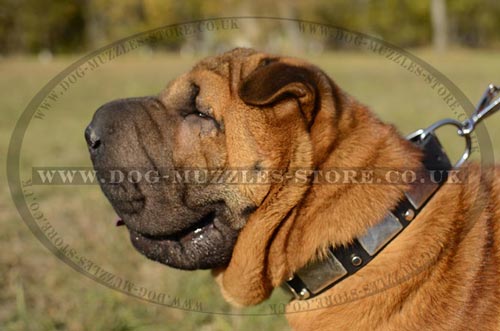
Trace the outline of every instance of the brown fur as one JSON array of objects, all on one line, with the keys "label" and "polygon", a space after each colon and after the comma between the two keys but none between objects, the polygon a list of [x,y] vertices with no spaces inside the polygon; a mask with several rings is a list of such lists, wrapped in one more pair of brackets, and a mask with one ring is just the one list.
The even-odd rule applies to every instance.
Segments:
[{"label": "brown fur", "polygon": [[[500,227],[498,221],[500,214],[500,182],[494,170],[484,171],[477,165],[469,165],[464,169],[468,175],[465,185],[445,184],[410,226],[373,261],[358,273],[311,300],[304,301],[289,304],[287,318],[295,330],[500,330]],[[363,233],[365,229],[379,221],[386,212],[396,205],[405,188],[396,186],[347,184],[343,185],[313,185],[306,187],[282,186],[268,189],[265,201],[252,190],[242,190],[260,205],[240,232],[229,267],[216,273],[226,300],[241,305],[257,304],[267,298],[273,289],[310,260],[321,257],[325,247],[345,244]],[[279,62],[307,68],[315,74],[314,90],[321,95],[321,104],[313,116],[294,117],[288,116],[294,111],[300,114],[301,104],[284,100],[270,105],[266,102],[257,105],[263,110],[286,113],[286,118],[272,118],[281,125],[271,131],[264,119],[252,117],[246,109],[245,121],[254,131],[252,140],[261,138],[263,142],[256,142],[259,154],[267,156],[275,151],[277,160],[270,160],[265,165],[276,166],[283,157],[291,162],[320,169],[337,167],[386,168],[417,167],[420,161],[420,153],[399,135],[394,127],[380,122],[366,107],[344,93],[317,69],[301,61],[281,58]],[[249,159],[248,151],[243,148],[244,158],[231,149],[232,140],[227,140],[228,155],[235,155],[236,160]],[[397,283],[384,288],[383,280],[389,276],[400,277]],[[302,90],[293,95],[307,97],[309,87],[294,86]],[[344,298],[347,293],[353,301],[335,305],[335,299]],[[237,143],[238,149],[250,138],[242,136]],[[266,79],[261,79],[261,89],[278,89],[266,85]],[[380,292],[373,292],[372,284],[381,285]],[[237,107],[248,107],[240,101]],[[298,148],[302,142],[307,142],[305,147]],[[251,91],[263,95],[266,91]],[[313,117],[313,124],[306,123]],[[372,294],[355,300],[364,294]]]}]

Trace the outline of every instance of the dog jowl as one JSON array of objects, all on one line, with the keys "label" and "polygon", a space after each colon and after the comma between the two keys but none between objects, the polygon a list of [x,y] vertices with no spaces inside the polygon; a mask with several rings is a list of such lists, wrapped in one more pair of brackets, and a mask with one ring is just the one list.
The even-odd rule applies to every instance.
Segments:
[{"label": "dog jowl", "polygon": [[[184,269],[212,269],[227,301],[242,305],[256,304],[268,298],[272,291],[309,263],[327,258],[329,248],[348,245],[382,220],[403,198],[408,185],[357,185],[351,182],[334,185],[319,185],[308,179],[299,183],[281,180],[258,183],[213,181],[196,182],[167,180],[171,169],[249,170],[273,169],[282,174],[291,169],[417,169],[422,167],[422,151],[402,137],[393,126],[383,123],[364,106],[342,90],[320,69],[302,60],[267,54],[248,49],[236,49],[220,55],[202,60],[192,70],[168,83],[165,89],[153,96],[112,101],[99,108],[85,131],[89,151],[103,191],[126,226],[135,249],[149,258],[172,267]],[[385,291],[367,296],[360,300],[287,316],[295,329],[308,330],[376,330],[405,330],[409,324],[414,329],[456,330],[481,321],[488,331],[499,326],[500,293],[499,244],[499,185],[492,171],[477,171],[477,165],[468,165],[469,175],[466,185],[443,185],[408,227],[364,268],[318,296],[333,297],[364,288],[387,275],[405,269],[406,264],[419,256],[427,257],[420,272]],[[108,170],[121,170],[126,173],[155,171],[160,174],[158,181],[112,181]],[[475,194],[481,194],[485,212],[469,222]],[[470,313],[462,315],[456,313],[466,309]]]}]

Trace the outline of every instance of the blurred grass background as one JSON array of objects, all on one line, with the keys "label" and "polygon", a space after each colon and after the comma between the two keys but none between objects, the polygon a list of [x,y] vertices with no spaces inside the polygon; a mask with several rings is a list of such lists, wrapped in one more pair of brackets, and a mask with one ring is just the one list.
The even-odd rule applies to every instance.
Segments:
[{"label": "blurred grass background", "polygon": [[[147,303],[102,286],[65,265],[45,248],[23,223],[11,200],[4,168],[9,139],[17,120],[29,101],[50,79],[79,58],[82,53],[114,40],[145,29],[206,16],[266,14],[319,20],[374,34],[411,48],[412,52],[434,66],[459,87],[475,104],[489,82],[500,83],[500,70],[497,27],[500,10],[497,2],[488,0],[448,1],[448,42],[444,50],[433,44],[433,29],[429,12],[431,1],[317,1],[305,5],[291,0],[289,7],[278,1],[266,7],[262,0],[244,4],[228,1],[213,5],[198,1],[189,1],[183,6],[172,1],[128,1],[97,0],[77,2],[18,1],[0,0],[0,107],[2,114],[0,125],[0,153],[2,160],[0,205],[0,330],[257,330],[288,330],[284,315],[254,316],[237,314],[270,313],[269,304],[287,302],[288,296],[278,289],[269,301],[253,308],[237,309],[226,304],[208,271],[186,272],[171,269],[147,260],[132,249],[125,229],[113,227],[116,216],[97,186],[49,186],[35,188],[44,213],[63,238],[82,255],[121,277],[157,291],[201,302],[203,311],[215,311],[221,314],[188,312]],[[256,23],[243,35],[220,34],[216,39],[203,35],[165,47],[127,55],[107,64],[81,81],[58,101],[45,120],[31,123],[21,152],[23,174],[28,174],[32,166],[91,166],[82,133],[97,107],[111,99],[159,93],[169,80],[188,70],[204,54],[213,54],[240,44],[306,58],[321,67],[346,91],[366,104],[385,121],[394,123],[404,135],[442,118],[454,116],[442,100],[420,79],[384,58],[350,49],[342,49],[330,39],[321,45],[291,38],[285,24],[282,31],[264,27]],[[485,121],[496,155],[500,156],[500,122],[496,116]],[[442,136],[453,156],[461,152],[462,144],[451,131]]]}]

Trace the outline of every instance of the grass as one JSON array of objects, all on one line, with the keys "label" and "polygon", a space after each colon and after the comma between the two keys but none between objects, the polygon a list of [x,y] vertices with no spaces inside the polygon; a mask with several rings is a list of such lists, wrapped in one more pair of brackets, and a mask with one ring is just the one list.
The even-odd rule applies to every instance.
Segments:
[{"label": "grass", "polygon": [[[43,247],[22,221],[15,209],[6,184],[1,186],[0,193],[0,317],[0,330],[208,330],[287,330],[285,316],[241,316],[229,314],[270,313],[269,304],[286,302],[289,298],[278,289],[269,302],[253,308],[239,309],[231,307],[224,302],[208,271],[188,272],[173,270],[147,260],[132,249],[125,230],[114,228],[115,215],[97,186],[61,187],[36,187],[44,213],[65,241],[81,254],[117,275],[152,289],[182,298],[191,298],[202,303],[202,309],[230,315],[189,312],[147,303],[107,288],[76,272]],[[168,80],[189,69],[196,59],[164,54],[149,56],[127,56],[108,64],[80,82],[65,95],[43,121],[32,122],[26,135],[22,153],[23,176],[27,176],[31,166],[90,166],[82,133],[93,112],[100,104],[115,98],[153,94],[161,90]],[[404,135],[441,118],[453,116],[451,112],[430,88],[418,78],[385,59],[368,54],[339,52],[309,58],[324,69],[344,89],[372,108],[381,118],[396,125]],[[45,83],[75,60],[71,58],[55,58],[51,63],[40,63],[36,58],[14,57],[0,60],[0,107],[2,114],[0,125],[0,149],[3,160],[0,181],[6,183],[4,167],[9,138],[16,121],[31,98]],[[474,52],[459,50],[440,55],[423,50],[415,52],[447,76],[475,103],[488,83],[499,78],[494,74],[500,71],[497,53],[485,51]],[[495,116],[486,122],[496,155],[500,156],[500,121]],[[462,144],[448,131],[443,139],[454,154],[459,154]]]}]

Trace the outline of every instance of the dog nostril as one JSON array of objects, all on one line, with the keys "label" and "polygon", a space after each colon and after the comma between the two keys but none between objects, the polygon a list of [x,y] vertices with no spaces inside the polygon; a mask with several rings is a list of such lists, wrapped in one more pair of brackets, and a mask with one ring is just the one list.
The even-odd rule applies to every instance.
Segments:
[{"label": "dog nostril", "polygon": [[96,149],[101,145],[101,141],[98,139],[94,141],[93,142],[90,146],[91,148]]},{"label": "dog nostril", "polygon": [[97,135],[95,131],[92,127],[88,126],[85,131],[85,138],[87,143],[90,148],[95,149],[99,148],[100,144],[101,146],[101,141],[99,136]]}]

